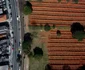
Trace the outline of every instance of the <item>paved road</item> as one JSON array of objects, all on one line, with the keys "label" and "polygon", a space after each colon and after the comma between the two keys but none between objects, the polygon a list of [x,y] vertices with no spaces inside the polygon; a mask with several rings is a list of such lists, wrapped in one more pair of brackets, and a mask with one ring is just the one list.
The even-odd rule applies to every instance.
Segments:
[{"label": "paved road", "polygon": [[[21,38],[23,42],[24,32],[24,18],[23,9],[25,0],[17,0],[19,1],[19,5],[20,15],[21,27]],[[23,51],[22,49],[22,54],[23,58],[22,56],[22,61],[21,70],[24,70],[24,56]]]},{"label": "paved road", "polygon": [[19,46],[20,36],[19,26],[19,22],[17,20],[18,11],[17,8],[17,4],[16,0],[10,0],[10,2],[12,6],[11,11],[12,9],[12,23],[14,34],[14,45],[13,58],[13,70],[19,70],[19,65],[16,60],[17,59],[17,55]]}]

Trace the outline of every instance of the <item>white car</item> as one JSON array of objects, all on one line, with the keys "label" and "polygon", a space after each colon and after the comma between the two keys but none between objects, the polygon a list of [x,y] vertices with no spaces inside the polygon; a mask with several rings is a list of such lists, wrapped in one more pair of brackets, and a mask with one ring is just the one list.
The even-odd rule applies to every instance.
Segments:
[{"label": "white car", "polygon": [[13,30],[10,30],[10,34],[13,39]]},{"label": "white car", "polygon": [[11,47],[14,43],[13,42],[13,38],[10,39]]}]

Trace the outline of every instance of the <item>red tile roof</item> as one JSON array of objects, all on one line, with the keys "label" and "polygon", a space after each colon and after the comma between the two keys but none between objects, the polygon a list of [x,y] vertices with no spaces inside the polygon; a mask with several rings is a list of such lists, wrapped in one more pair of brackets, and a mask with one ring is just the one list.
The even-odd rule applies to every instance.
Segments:
[{"label": "red tile roof", "polygon": [[4,22],[7,18],[6,15],[0,15],[0,22]]}]

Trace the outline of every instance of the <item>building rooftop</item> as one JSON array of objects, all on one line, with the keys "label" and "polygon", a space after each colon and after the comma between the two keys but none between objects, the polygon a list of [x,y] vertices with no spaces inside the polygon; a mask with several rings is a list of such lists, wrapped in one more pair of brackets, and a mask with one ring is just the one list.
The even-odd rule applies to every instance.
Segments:
[{"label": "building rooftop", "polygon": [[6,18],[6,14],[2,14],[4,15],[0,15],[0,22],[2,22],[6,21],[7,17]]},{"label": "building rooftop", "polygon": [[4,22],[7,18],[6,15],[7,17],[7,12],[6,5],[6,1],[4,0],[0,0],[0,22]]}]

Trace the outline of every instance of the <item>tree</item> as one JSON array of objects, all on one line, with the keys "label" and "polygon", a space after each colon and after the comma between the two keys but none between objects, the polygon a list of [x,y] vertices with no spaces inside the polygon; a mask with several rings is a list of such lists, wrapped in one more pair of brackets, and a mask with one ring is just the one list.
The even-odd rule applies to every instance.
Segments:
[{"label": "tree", "polygon": [[26,33],[24,36],[24,42],[28,42],[29,45],[33,44],[32,43],[32,39],[33,41],[32,36],[32,34],[30,33]]},{"label": "tree", "polygon": [[72,37],[78,39],[78,41],[82,41],[85,36],[84,28],[80,23],[76,22],[77,23],[73,23],[71,26]]},{"label": "tree", "polygon": [[22,48],[25,54],[29,55],[30,54],[31,46],[31,44],[30,46],[28,42],[23,42],[22,44]]},{"label": "tree", "polygon": [[66,65],[63,65],[63,70],[71,70],[70,66]]},{"label": "tree", "polygon": [[23,11],[25,15],[28,15],[32,13],[33,9],[32,8],[32,4],[28,1],[27,0],[24,6],[24,10]]},{"label": "tree", "polygon": [[36,47],[32,50],[34,51],[34,55],[35,57],[38,56],[40,57],[43,56],[43,50],[41,48],[37,47]]},{"label": "tree", "polygon": [[52,70],[52,68],[50,64],[48,64],[45,66],[45,70]]},{"label": "tree", "polygon": [[71,30],[72,34],[76,32],[77,31],[84,31],[84,27],[78,22],[76,22],[71,25]]},{"label": "tree", "polygon": [[61,34],[60,30],[57,30],[57,36],[61,36]]},{"label": "tree", "polygon": [[47,31],[49,31],[51,28],[49,24],[45,24],[44,26],[44,30]]},{"label": "tree", "polygon": [[28,15],[32,13],[32,9],[28,6],[24,6],[24,11],[23,11],[25,15]]},{"label": "tree", "polygon": [[32,38],[32,34],[30,33],[26,33],[24,36],[24,42],[22,44],[22,48],[25,54],[29,55],[30,53],[32,41],[33,39]]}]

